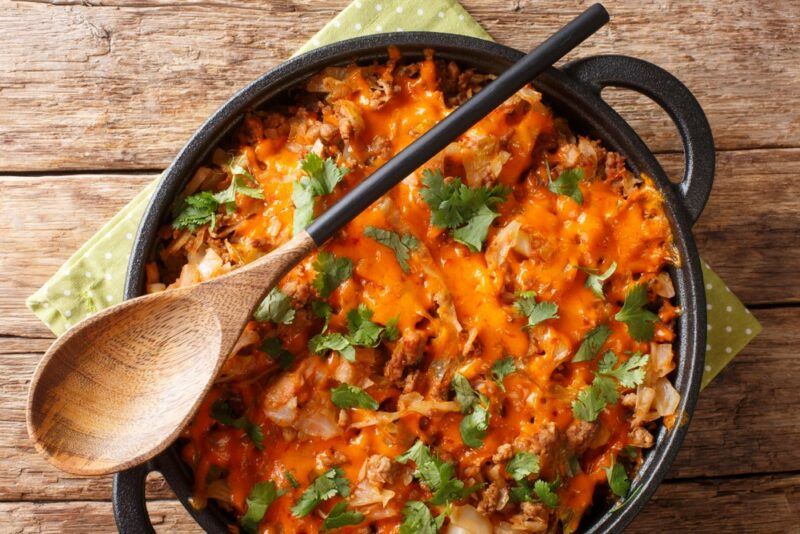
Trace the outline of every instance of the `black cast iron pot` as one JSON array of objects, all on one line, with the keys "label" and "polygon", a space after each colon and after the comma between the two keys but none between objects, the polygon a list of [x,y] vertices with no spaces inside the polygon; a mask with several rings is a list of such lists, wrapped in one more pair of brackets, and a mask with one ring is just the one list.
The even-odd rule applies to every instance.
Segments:
[{"label": "black cast iron pot", "polygon": [[[605,147],[624,154],[633,170],[651,176],[664,196],[682,266],[670,270],[682,314],[677,323],[676,353],[678,358],[673,383],[681,395],[679,424],[671,430],[661,427],[656,436],[655,446],[646,453],[644,464],[632,484],[631,494],[624,504],[613,509],[597,505],[583,518],[582,532],[620,532],[644,506],[666,474],[685,436],[698,394],[705,355],[706,309],[700,261],[690,229],[702,211],[712,187],[715,154],[711,131],[701,107],[685,86],[669,73],[645,61],[623,56],[596,56],[570,63],[561,69],[550,68],[533,83],[556,114],[568,119],[573,130],[600,139]],[[246,109],[259,107],[326,66],[387,60],[387,46],[396,45],[406,59],[420,59],[425,48],[433,48],[437,56],[486,73],[498,74],[523,56],[522,52],[491,42],[457,35],[422,32],[406,32],[362,37],[332,44],[294,58],[273,69],[240,91],[207,120],[188,142],[165,173],[141,223],[130,260],[124,298],[134,298],[144,290],[144,266],[156,246],[158,229],[164,222],[175,199],[197,167],[219,140],[237,124]],[[148,472],[159,471],[198,524],[208,532],[227,533],[231,518],[212,504],[198,512],[188,504],[193,482],[190,468],[180,459],[179,446],[175,444],[153,460],[114,476],[113,507],[118,529],[125,534],[154,532],[145,507],[144,483]],[[652,153],[628,124],[600,98],[601,88],[608,86],[629,88],[650,97],[669,114],[681,134],[685,151],[685,174],[681,183],[672,184]]]}]

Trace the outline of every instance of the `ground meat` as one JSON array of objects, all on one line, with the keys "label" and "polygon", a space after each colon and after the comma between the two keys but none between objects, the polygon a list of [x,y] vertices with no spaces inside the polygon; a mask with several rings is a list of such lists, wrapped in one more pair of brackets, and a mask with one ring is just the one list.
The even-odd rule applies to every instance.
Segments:
[{"label": "ground meat", "polygon": [[492,458],[492,462],[496,463],[500,463],[505,462],[511,459],[514,454],[514,450],[512,445],[507,443],[500,445],[495,453]]},{"label": "ground meat", "polygon": [[615,180],[623,177],[625,173],[625,159],[619,153],[613,152],[608,152],[605,159],[605,174],[608,179]]},{"label": "ground meat", "polygon": [[531,436],[521,436],[515,439],[514,444],[514,449],[530,452],[539,455],[542,464],[549,464],[554,455],[555,449],[559,440],[559,432],[553,421],[543,425],[535,435]]},{"label": "ground meat", "polygon": [[325,471],[334,466],[343,464],[348,462],[348,458],[342,453],[334,449],[328,449],[318,454],[315,459],[315,467],[319,472]]},{"label": "ground meat", "polygon": [[395,465],[390,458],[385,456],[376,454],[369,457],[366,462],[366,479],[378,486],[381,486],[388,483],[392,483],[396,475]]},{"label": "ground meat", "polygon": [[576,419],[569,426],[566,431],[566,438],[568,446],[577,453],[583,453],[587,448],[596,434],[598,428],[598,424]]},{"label": "ground meat", "polygon": [[384,376],[399,387],[403,387],[404,383],[403,377],[406,368],[417,364],[421,360],[427,339],[425,334],[414,330],[406,330],[396,345],[384,369]]},{"label": "ground meat", "polygon": [[479,503],[477,507],[478,512],[485,516],[487,516],[496,511],[500,511],[507,505],[509,496],[507,488],[500,485],[496,482],[492,482],[483,492]]},{"label": "ground meat", "polygon": [[635,408],[637,400],[637,393],[629,393],[622,396],[621,403],[624,406],[632,409]]},{"label": "ground meat", "polygon": [[331,124],[327,123],[323,123],[320,127],[320,133],[319,131],[320,139],[326,144],[331,144],[335,142],[338,138],[339,131],[337,127]]},{"label": "ground meat", "polygon": [[548,512],[544,505],[537,503],[525,502],[521,504],[521,512],[512,516],[509,520],[513,530],[533,533],[546,532],[548,523]]},{"label": "ground meat", "polygon": [[284,293],[292,298],[295,302],[301,306],[307,302],[311,296],[311,285],[304,281],[294,278],[290,278],[286,280],[281,289]]}]

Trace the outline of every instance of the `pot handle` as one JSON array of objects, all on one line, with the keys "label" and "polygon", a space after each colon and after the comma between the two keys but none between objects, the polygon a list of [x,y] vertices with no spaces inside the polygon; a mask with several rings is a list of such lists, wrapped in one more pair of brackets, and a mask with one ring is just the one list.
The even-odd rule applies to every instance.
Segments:
[{"label": "pot handle", "polygon": [[566,64],[565,69],[568,74],[584,83],[599,96],[602,89],[608,86],[627,88],[647,96],[667,112],[681,135],[685,154],[685,167],[684,176],[677,189],[693,223],[699,218],[711,192],[715,166],[715,150],[711,129],[700,104],[686,86],[666,70],[644,60],[620,55],[603,55],[585,58]]},{"label": "pot handle", "polygon": [[155,466],[150,461],[146,463],[116,474],[113,481],[112,496],[112,503],[115,520],[118,530],[122,534],[155,534],[146,506],[145,489],[145,483],[148,474],[156,470]]}]

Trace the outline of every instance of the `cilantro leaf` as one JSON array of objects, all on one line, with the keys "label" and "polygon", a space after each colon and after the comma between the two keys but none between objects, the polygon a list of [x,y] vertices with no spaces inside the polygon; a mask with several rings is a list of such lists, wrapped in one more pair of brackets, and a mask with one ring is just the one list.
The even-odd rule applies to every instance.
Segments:
[{"label": "cilantro leaf", "polygon": [[253,176],[245,167],[246,161],[246,157],[243,155],[236,158],[232,158],[228,166],[232,177],[230,185],[224,190],[215,194],[214,197],[220,204],[224,204],[228,212],[235,210],[236,193],[258,199],[264,199],[264,195],[260,186]]},{"label": "cilantro leaf", "polygon": [[443,525],[444,519],[444,514],[434,518],[429,508],[422,501],[407,501],[404,506],[402,512],[404,520],[400,527],[399,534],[437,534]]},{"label": "cilantro leaf", "polygon": [[645,373],[645,368],[649,360],[648,356],[637,352],[631,356],[616,369],[614,367],[619,359],[613,351],[607,351],[598,365],[598,373],[617,379],[621,385],[628,388],[632,388],[638,386],[644,381]]},{"label": "cilantro leaf", "polygon": [[250,421],[243,415],[237,418],[233,417],[229,403],[226,400],[220,399],[212,403],[211,412],[212,417],[224,425],[244,430],[259,451],[264,449],[263,442],[264,437],[261,427],[257,424]]},{"label": "cilantro leaf", "polygon": [[477,405],[470,414],[464,416],[460,424],[460,431],[463,443],[472,448],[479,448],[483,446],[483,440],[488,430],[490,415],[486,406],[481,405]]},{"label": "cilantro leaf", "polygon": [[455,477],[455,469],[452,463],[446,462],[433,455],[430,450],[422,441],[418,440],[407,452],[395,458],[399,462],[404,464],[412,460],[417,466],[414,476],[422,480],[433,493],[430,503],[437,505],[442,505],[453,501],[462,499],[478,489],[478,485],[466,489],[463,482]]},{"label": "cilantro leaf", "polygon": [[585,282],[585,287],[589,288],[598,298],[602,299],[604,298],[603,287],[603,283],[615,273],[617,266],[616,262],[613,262],[604,273],[600,274],[597,270],[584,268],[580,269],[588,274],[587,278]]},{"label": "cilantro leaf", "polygon": [[584,172],[582,168],[569,169],[561,172],[558,178],[553,181],[549,175],[549,165],[548,167],[548,189],[553,193],[570,197],[577,203],[582,205],[583,201],[583,196],[578,184],[584,177]]},{"label": "cilantro leaf", "polygon": [[365,516],[362,513],[354,511],[347,511],[347,501],[340,501],[334,506],[324,520],[323,525],[324,531],[351,525],[356,525],[362,522]]},{"label": "cilantro leaf", "polygon": [[512,357],[505,357],[507,358],[498,359],[493,365],[491,369],[492,377],[493,381],[505,392],[504,378],[508,375],[516,371],[516,363]]},{"label": "cilantro leaf", "polygon": [[577,352],[571,361],[575,363],[587,361],[591,360],[595,357],[602,346],[611,334],[611,330],[606,324],[601,324],[588,332],[585,336]]},{"label": "cilantro leaf", "polygon": [[299,165],[306,175],[293,184],[292,200],[295,207],[294,222],[294,234],[298,233],[305,229],[312,221],[314,217],[314,205],[316,197],[330,194],[349,171],[346,167],[337,167],[335,161],[331,158],[324,159],[313,153],[308,153]]},{"label": "cilantro leaf", "polygon": [[583,389],[572,403],[572,410],[575,418],[591,422],[596,420],[598,416],[605,408],[609,404],[615,403],[618,398],[615,381],[607,377],[597,376],[589,387]]},{"label": "cilantro leaf", "polygon": [[357,407],[372,410],[376,410],[379,405],[376,400],[362,389],[349,384],[343,383],[336,387],[331,389],[331,398],[334,405],[340,408],[350,408]]},{"label": "cilantro leaf", "polygon": [[411,234],[401,234],[371,226],[367,226],[364,231],[364,235],[391,249],[394,253],[397,260],[403,272],[408,274],[409,270],[408,260],[411,254],[419,246],[419,241]]},{"label": "cilantro leaf", "polygon": [[541,502],[550,508],[558,508],[559,499],[555,491],[560,484],[558,478],[556,480],[550,483],[543,480],[537,480],[534,484],[533,490]]},{"label": "cilantro leaf", "polygon": [[615,463],[609,468],[603,468],[606,474],[609,486],[614,494],[620,497],[625,497],[627,494],[630,487],[630,482],[624,467],[619,463]]},{"label": "cilantro leaf", "polygon": [[615,316],[616,320],[625,323],[631,336],[638,341],[649,341],[654,335],[654,323],[658,320],[658,316],[652,312],[643,307],[647,302],[647,289],[644,284],[640,284],[633,287],[626,295],[623,307]]},{"label": "cilantro leaf", "polygon": [[527,452],[517,452],[507,464],[505,470],[514,479],[518,481],[525,479],[529,475],[539,472],[540,466],[540,460],[538,455]]},{"label": "cilantro leaf", "polygon": [[295,311],[292,305],[292,299],[275,286],[267,295],[257,308],[253,316],[255,320],[261,322],[270,321],[276,324],[291,324],[295,316]]},{"label": "cilantro leaf", "polygon": [[348,339],[353,346],[376,347],[380,342],[384,327],[375,323],[370,320],[373,314],[371,310],[361,303],[357,308],[350,310],[347,315],[347,321],[349,333]]},{"label": "cilantro leaf", "polygon": [[337,258],[332,253],[325,251],[321,251],[313,263],[313,267],[317,273],[312,283],[312,285],[323,299],[328,298],[333,291],[343,282],[351,276],[352,272],[352,261],[347,257]]},{"label": "cilantro leaf", "polygon": [[244,530],[249,533],[253,533],[257,532],[258,526],[270,505],[285,492],[278,490],[272,480],[255,484],[246,499],[247,508],[245,513],[241,520],[241,525]]},{"label": "cilantro leaf", "polygon": [[317,354],[324,355],[327,351],[331,350],[339,352],[346,360],[354,362],[356,354],[354,348],[346,337],[340,333],[335,333],[319,334],[310,339],[308,346],[310,351]]},{"label": "cilantro leaf", "polygon": [[530,328],[535,326],[543,321],[559,317],[557,304],[550,302],[544,301],[537,303],[534,292],[522,292],[519,296],[515,303],[517,310],[528,318],[528,323],[526,327]]},{"label": "cilantro leaf", "polygon": [[484,204],[473,214],[466,225],[453,230],[452,235],[455,240],[467,246],[471,251],[476,252],[481,251],[483,244],[486,239],[488,234],[488,230],[492,223],[499,215]]},{"label": "cilantro leaf", "polygon": [[479,395],[472,387],[468,379],[459,373],[456,373],[451,382],[451,387],[454,391],[456,395],[456,400],[460,406],[462,413],[466,413],[479,403]]},{"label": "cilantro leaf", "polygon": [[504,201],[509,190],[502,186],[470,188],[457,177],[446,183],[440,170],[425,169],[423,173],[423,184],[426,188],[421,191],[421,196],[431,209],[431,223],[438,227],[453,230],[452,235],[455,240],[465,245],[473,252],[480,251],[486,238],[489,226],[498,215],[493,209]]},{"label": "cilantro leaf", "polygon": [[338,466],[329,470],[318,477],[314,481],[304,492],[295,504],[291,509],[292,515],[297,518],[304,517],[310,513],[321,503],[337,495],[345,497],[349,496],[350,492],[350,487],[348,479],[344,477],[344,471]]},{"label": "cilantro leaf", "polygon": [[390,319],[386,322],[384,333],[385,338],[389,341],[395,341],[400,338],[400,333],[398,328],[399,316],[397,316]]},{"label": "cilantro leaf", "polygon": [[177,229],[187,229],[193,232],[200,226],[210,224],[212,231],[215,227],[216,223],[216,214],[220,204],[212,193],[205,191],[186,197],[183,201],[179,213],[173,221],[172,226]]},{"label": "cilantro leaf", "polygon": [[280,368],[284,370],[289,368],[292,364],[294,360],[294,355],[283,347],[281,340],[276,337],[268,337],[263,340],[261,347],[262,350],[270,356],[270,358],[277,362]]}]

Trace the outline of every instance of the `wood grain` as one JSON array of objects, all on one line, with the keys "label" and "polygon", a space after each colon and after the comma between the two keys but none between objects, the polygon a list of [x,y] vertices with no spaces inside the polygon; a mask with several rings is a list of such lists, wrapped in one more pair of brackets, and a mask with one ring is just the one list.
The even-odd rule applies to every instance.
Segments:
[{"label": "wood grain", "polygon": [[[769,310],[755,310],[756,317],[767,326],[764,332],[722,372],[701,396],[684,445],[669,475],[671,479],[684,478],[732,476],[749,473],[776,473],[800,470],[800,450],[796,445],[800,440],[800,399],[792,385],[800,383],[800,368],[793,353],[784,348],[800,346],[800,316],[793,307]],[[67,495],[84,500],[104,500],[110,495],[110,478],[75,477],[58,472],[34,451],[25,431],[24,407],[29,378],[42,353],[16,354],[0,354],[0,413],[5,414],[0,425],[0,500],[58,500]],[[164,498],[172,493],[155,480],[149,485],[153,496]],[[781,409],[765,409],[765,398],[770,404]]]},{"label": "wood grain", "polygon": [[[800,149],[718,152],[717,178],[710,202],[694,232],[702,255],[740,298],[749,304],[799,302],[800,286],[795,282],[797,269],[800,264],[800,247],[789,245],[797,234],[797,199],[800,194]],[[50,337],[50,332],[24,305],[24,299],[38,289],[76,249],[145,185],[155,178],[156,174],[70,174],[32,178],[25,176],[0,176],[0,196],[13,207],[6,217],[0,218],[0,232],[7,247],[0,256],[0,269],[15,276],[0,277],[0,335]],[[661,158],[669,172],[676,176],[681,175],[682,157],[670,153]],[[41,210],[42,199],[46,199],[48,210]]]},{"label": "wood grain", "polygon": [[[164,167],[203,120],[238,89],[286,58],[347,4],[347,0],[327,0],[309,3],[292,0],[265,2],[255,0],[179,3],[161,0],[75,2],[8,2],[0,14],[0,31],[4,37],[0,61],[0,171],[43,171],[49,169],[152,169]],[[800,29],[794,0],[753,3],[742,1],[695,3],[690,10],[682,2],[623,0],[607,2],[613,22],[570,57],[604,53],[621,53],[642,57],[669,69],[693,90],[708,114],[719,149],[798,146],[800,130],[800,93],[796,89],[800,76]],[[580,10],[588,1],[544,4],[525,0],[469,0],[463,4],[501,43],[528,50]],[[675,151],[681,148],[666,115],[645,104],[644,99],[625,92],[609,98],[657,151]]]},{"label": "wood grain", "polygon": [[[698,482],[668,482],[662,485],[648,505],[626,532],[634,534],[643,533],[664,532],[666,524],[670,532],[681,532],[726,534],[731,533],[771,534],[777,532],[797,534],[800,523],[800,475],[751,476],[745,479],[711,479]],[[32,502],[0,503],[0,531],[12,533],[35,532],[59,534],[82,534],[86,532],[112,532],[115,528],[109,502],[75,501],[36,503]],[[147,504],[156,532],[183,534],[203,532],[177,500],[155,500]]]}]

